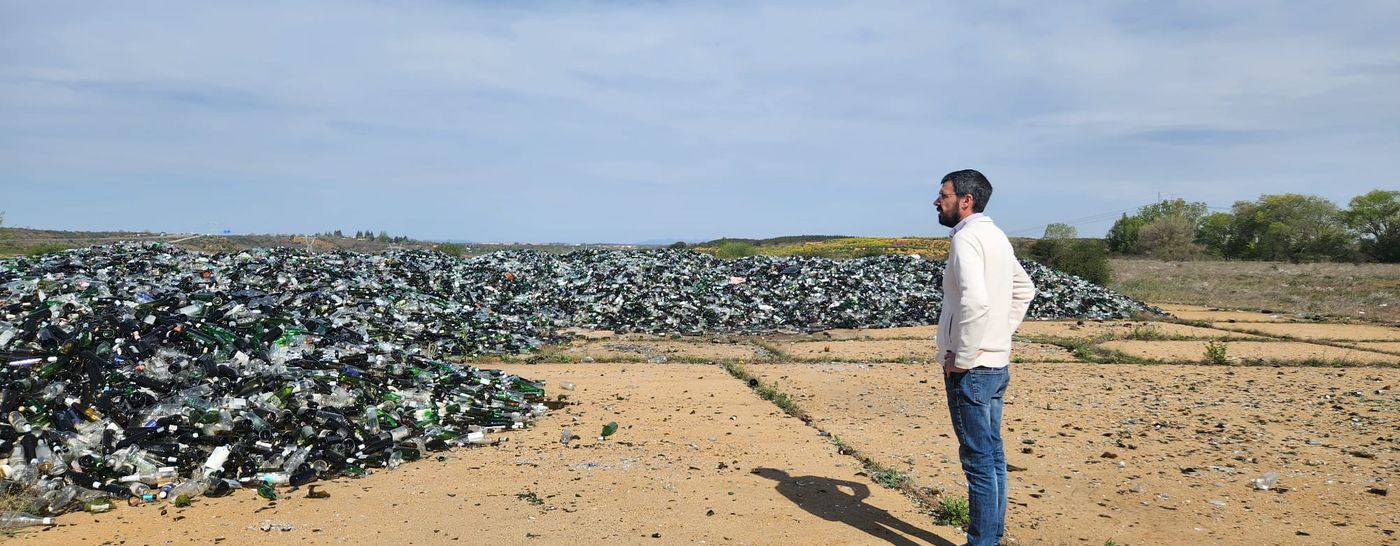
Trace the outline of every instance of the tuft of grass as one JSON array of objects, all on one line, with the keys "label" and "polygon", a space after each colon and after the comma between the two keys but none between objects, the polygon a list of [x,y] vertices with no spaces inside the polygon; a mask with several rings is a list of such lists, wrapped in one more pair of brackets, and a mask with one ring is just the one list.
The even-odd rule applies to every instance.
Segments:
[{"label": "tuft of grass", "polygon": [[1149,323],[1135,326],[1132,333],[1128,337],[1133,340],[1149,341],[1166,339],[1168,336],[1155,324]]},{"label": "tuft of grass", "polygon": [[1212,340],[1205,344],[1204,354],[1207,362],[1220,365],[1229,363],[1227,352],[1227,344],[1223,342]]},{"label": "tuft of grass", "polygon": [[1113,364],[1125,363],[1136,364],[1149,364],[1155,362],[1151,360],[1133,356],[1119,351],[1101,347],[1099,344],[1113,339],[1111,335],[1106,334],[1090,338],[1072,338],[1029,336],[1025,339],[1032,342],[1052,344],[1069,350],[1076,359],[1092,363]]},{"label": "tuft of grass", "polygon": [[1113,539],[1110,538],[1105,541],[1104,546],[1117,546],[1117,542]]},{"label": "tuft of grass", "polygon": [[943,496],[939,501],[934,513],[936,522],[942,525],[965,527],[970,523],[970,514],[968,500],[962,497]]}]

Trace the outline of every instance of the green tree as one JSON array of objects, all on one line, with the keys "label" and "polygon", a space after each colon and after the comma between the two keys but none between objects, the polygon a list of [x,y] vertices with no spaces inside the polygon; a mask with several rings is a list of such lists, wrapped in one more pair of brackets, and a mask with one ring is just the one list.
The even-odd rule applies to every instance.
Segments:
[{"label": "green tree", "polygon": [[1170,214],[1156,218],[1140,229],[1137,247],[1140,253],[1156,259],[1178,261],[1194,259],[1201,254],[1201,249],[1195,242],[1197,229],[1194,222],[1186,214]]},{"label": "green tree", "polygon": [[1197,228],[1195,239],[1196,244],[1200,246],[1206,254],[1219,257],[1238,257],[1226,255],[1226,251],[1232,237],[1233,215],[1226,212],[1214,212],[1202,218]]},{"label": "green tree", "polygon": [[387,232],[388,231],[381,230],[378,234],[376,238],[377,241],[383,243],[388,243],[391,241],[390,237]]},{"label": "green tree", "polygon": [[1063,223],[1052,223],[1047,225],[1044,233],[1043,238],[1048,239],[1073,239],[1078,237],[1076,228],[1071,225]]},{"label": "green tree", "polygon": [[1161,201],[1141,207],[1137,213],[1131,216],[1124,214],[1110,229],[1105,238],[1109,251],[1121,254],[1142,254],[1143,250],[1138,245],[1139,232],[1145,226],[1162,217],[1175,216],[1184,218],[1192,228],[1193,233],[1208,210],[1207,204],[1200,202],[1188,202],[1183,199],[1174,199]]},{"label": "green tree", "polygon": [[1342,222],[1358,237],[1361,252],[1373,260],[1391,263],[1400,262],[1400,191],[1375,190],[1368,193],[1352,198],[1348,209],[1342,213]]},{"label": "green tree", "polygon": [[1232,234],[1226,255],[1254,259],[1297,262],[1347,258],[1352,252],[1352,239],[1343,226],[1339,207],[1322,197],[1296,194],[1262,195],[1257,201],[1237,201],[1233,208]]},{"label": "green tree", "polygon": [[1030,248],[1030,254],[1033,259],[1056,270],[1078,276],[1096,284],[1105,285],[1110,281],[1111,273],[1106,244],[1098,239],[1081,239],[1075,240],[1042,238],[1035,241]]},{"label": "green tree", "polygon": [[1105,242],[1109,250],[1115,253],[1123,255],[1137,254],[1137,246],[1138,232],[1146,222],[1136,215],[1130,216],[1124,213],[1120,219],[1116,221],[1105,236]]}]

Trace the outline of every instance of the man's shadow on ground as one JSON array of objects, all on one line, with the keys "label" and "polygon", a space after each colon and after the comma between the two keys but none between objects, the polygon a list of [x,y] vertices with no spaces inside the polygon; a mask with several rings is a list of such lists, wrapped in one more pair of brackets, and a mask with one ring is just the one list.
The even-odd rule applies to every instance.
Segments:
[{"label": "man's shadow on ground", "polygon": [[[894,545],[915,546],[919,544],[907,537],[916,537],[928,544],[939,546],[957,546],[948,540],[896,518],[884,510],[870,505],[863,501],[871,495],[867,484],[818,476],[791,476],[784,470],[760,467],[753,469],[751,473],[777,482],[776,490],[800,507],[812,514],[827,520],[841,522],[863,531],[876,538]],[[849,495],[842,487],[853,492]]]}]

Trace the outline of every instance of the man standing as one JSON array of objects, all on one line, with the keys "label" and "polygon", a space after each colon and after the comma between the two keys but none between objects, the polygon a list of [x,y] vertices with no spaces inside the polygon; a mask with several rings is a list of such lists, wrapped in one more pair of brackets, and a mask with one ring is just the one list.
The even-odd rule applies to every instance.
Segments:
[{"label": "man standing", "polygon": [[1035,290],[1026,272],[1017,260],[1007,236],[983,212],[993,188],[982,172],[963,169],[944,176],[936,203],[940,224],[952,228],[951,245],[943,278],[943,299],[937,334],[938,354],[942,355],[949,411],[959,445],[960,460],[967,479],[970,521],[967,530],[969,546],[992,546],[1000,543],[1004,535],[1007,500],[1007,469],[1001,434],[1003,395],[1009,383],[1011,337],[1023,319]]}]

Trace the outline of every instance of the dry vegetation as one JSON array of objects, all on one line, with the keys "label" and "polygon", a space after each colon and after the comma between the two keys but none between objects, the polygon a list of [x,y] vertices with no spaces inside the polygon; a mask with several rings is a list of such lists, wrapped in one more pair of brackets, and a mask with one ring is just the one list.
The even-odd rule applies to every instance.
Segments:
[{"label": "dry vegetation", "polygon": [[1112,259],[1113,278],[1108,287],[1143,300],[1164,303],[1176,303],[1240,309],[1309,314],[1382,322],[1400,322],[1400,264],[1305,263],[1204,261],[1172,262],[1142,259]]}]

